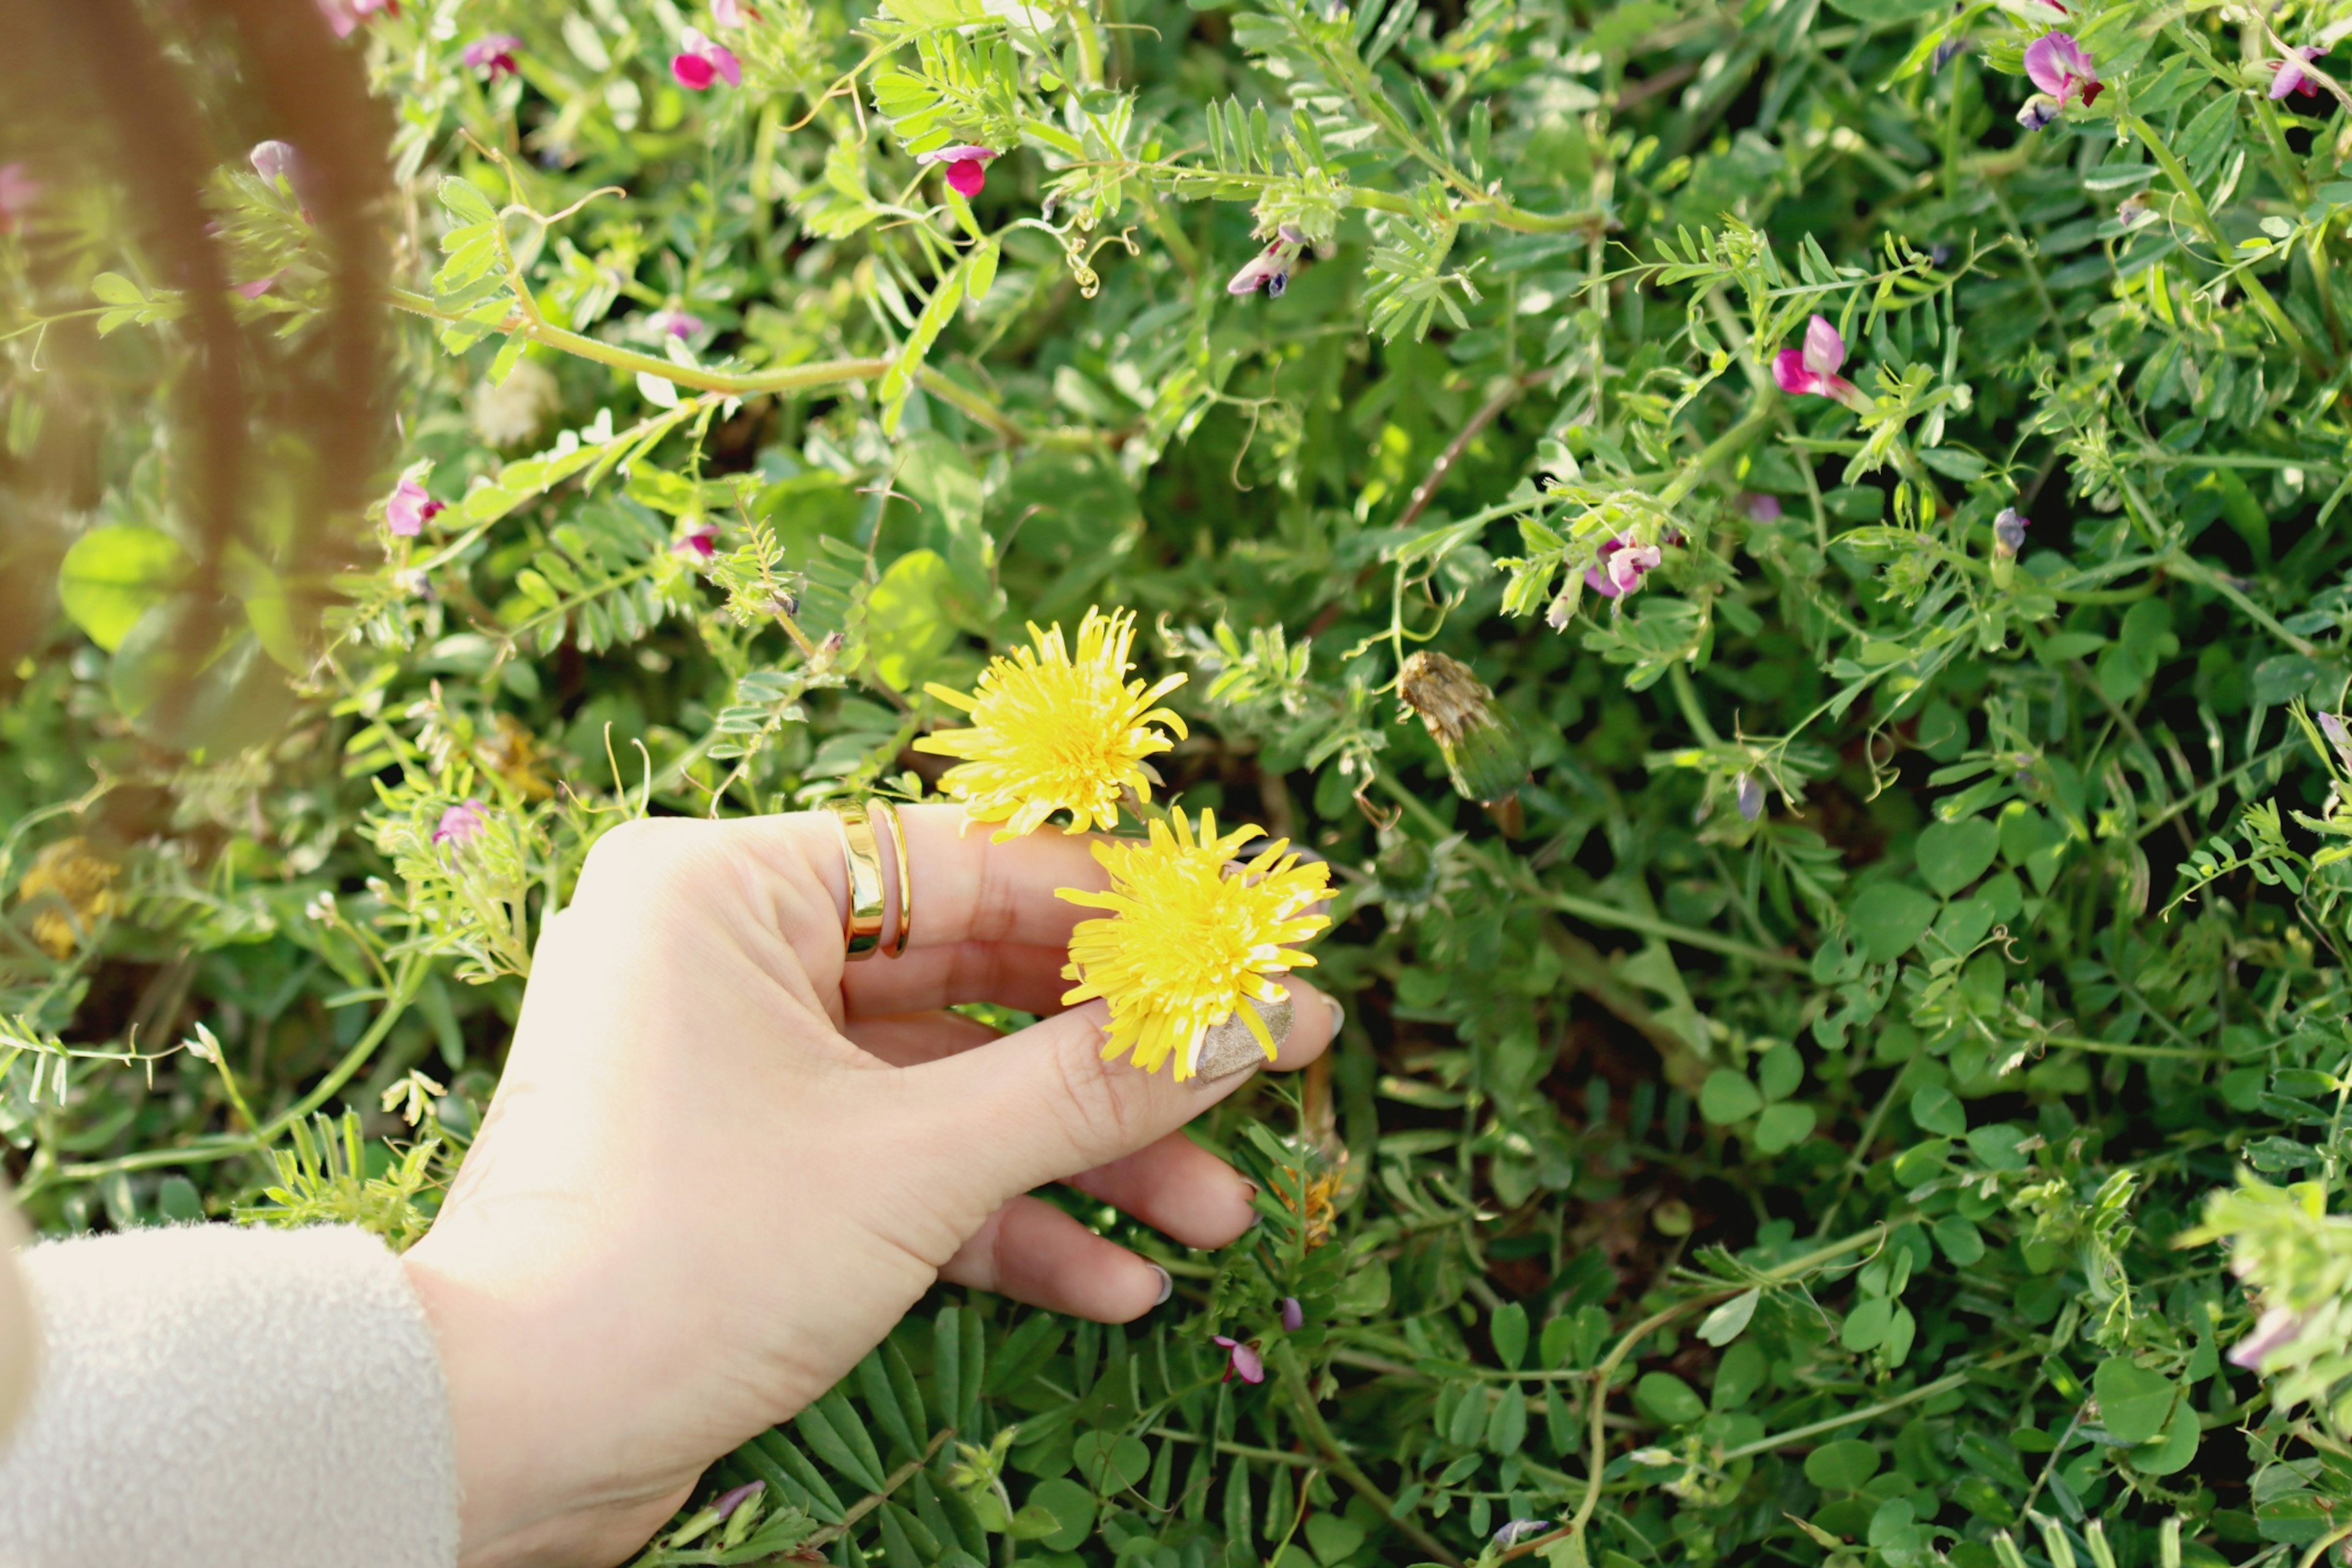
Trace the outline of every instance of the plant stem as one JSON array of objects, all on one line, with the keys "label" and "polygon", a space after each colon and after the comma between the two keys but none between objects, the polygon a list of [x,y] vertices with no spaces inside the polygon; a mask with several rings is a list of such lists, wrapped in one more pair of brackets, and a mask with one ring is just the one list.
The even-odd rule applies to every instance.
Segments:
[{"label": "plant stem", "polygon": [[908,1461],[886,1477],[881,1490],[868,1494],[845,1510],[841,1523],[819,1530],[803,1545],[812,1548],[826,1544],[845,1534],[861,1519],[888,1499],[895,1491],[924,1468],[929,1461],[956,1433],[956,1428],[947,1427],[934,1436],[919,1458]]},{"label": "plant stem", "polygon": [[1343,1451],[1323,1418],[1307,1384],[1306,1370],[1295,1349],[1286,1341],[1272,1346],[1272,1355],[1308,1437],[1323,1454],[1331,1469],[1418,1546],[1447,1568],[1465,1568],[1460,1558],[1409,1517],[1399,1517],[1394,1501]]}]

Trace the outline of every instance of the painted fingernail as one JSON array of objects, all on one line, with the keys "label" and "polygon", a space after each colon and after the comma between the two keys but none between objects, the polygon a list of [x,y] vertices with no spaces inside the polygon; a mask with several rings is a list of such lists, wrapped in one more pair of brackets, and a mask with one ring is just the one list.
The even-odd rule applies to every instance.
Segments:
[{"label": "painted fingernail", "polygon": [[[1195,1066],[1193,1082],[1203,1085],[1265,1064],[1269,1058],[1255,1033],[1237,1011],[1204,1032]],[[1287,997],[1271,1003],[1247,997],[1244,1005],[1256,1009],[1265,1029],[1278,1047],[1287,1040],[1294,1020],[1294,1010]]]},{"label": "painted fingernail", "polygon": [[1160,1278],[1159,1292],[1153,1303],[1154,1307],[1166,1303],[1171,1298],[1174,1287],[1172,1277],[1165,1268],[1156,1264],[1150,1266]]}]

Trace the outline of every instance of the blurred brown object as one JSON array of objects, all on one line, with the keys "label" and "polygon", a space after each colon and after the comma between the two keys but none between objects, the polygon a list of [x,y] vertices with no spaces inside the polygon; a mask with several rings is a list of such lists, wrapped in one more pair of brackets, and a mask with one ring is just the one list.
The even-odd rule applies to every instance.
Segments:
[{"label": "blurred brown object", "polygon": [[[360,559],[362,515],[389,455],[385,373],[389,116],[368,95],[361,55],[335,38],[313,0],[0,0],[0,333],[6,334],[5,441],[0,441],[0,678],[56,636],[58,563],[78,535],[121,520],[169,535],[182,554],[112,652],[115,699],[146,738],[172,749],[219,754],[268,737],[295,706],[291,682],[316,653],[335,577]],[[265,139],[296,149],[307,246],[329,279],[318,310],[303,318],[239,310],[207,187]],[[92,321],[92,278],[114,270],[173,307],[101,340]],[[159,477],[124,502],[134,466],[152,457]]]}]

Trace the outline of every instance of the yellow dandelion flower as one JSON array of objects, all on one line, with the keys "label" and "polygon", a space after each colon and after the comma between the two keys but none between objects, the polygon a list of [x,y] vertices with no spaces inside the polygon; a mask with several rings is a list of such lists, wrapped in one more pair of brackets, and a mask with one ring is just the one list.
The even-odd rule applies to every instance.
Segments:
[{"label": "yellow dandelion flower", "polygon": [[1119,841],[1096,845],[1094,852],[1114,884],[1107,893],[1059,889],[1062,900],[1110,913],[1076,925],[1064,976],[1083,982],[1063,997],[1066,1005],[1102,997],[1111,1009],[1104,1058],[1130,1054],[1136,1067],[1153,1072],[1172,1057],[1177,1080],[1193,1075],[1205,1031],[1237,1013],[1272,1060],[1276,1045],[1248,997],[1274,1003],[1286,994],[1274,978],[1316,961],[1296,948],[1329,924],[1325,915],[1307,912],[1329,892],[1328,867],[1318,861],[1305,861],[1283,840],[1273,841],[1245,865],[1234,865],[1241,847],[1264,834],[1251,826],[1220,837],[1213,812],[1201,813],[1197,832],[1180,808],[1168,823],[1150,824],[1149,842]]},{"label": "yellow dandelion flower", "polygon": [[918,739],[917,750],[963,759],[942,776],[942,788],[964,805],[970,820],[1004,823],[996,838],[1017,837],[1038,827],[1057,809],[1070,812],[1069,832],[1116,826],[1121,792],[1129,789],[1148,802],[1153,777],[1145,759],[1172,747],[1160,724],[1182,738],[1187,732],[1181,717],[1154,704],[1186,679],[1174,674],[1148,688],[1141,680],[1127,680],[1134,626],[1133,613],[1088,610],[1079,627],[1076,658],[1067,652],[1060,627],[1028,626],[1034,647],[992,659],[970,696],[932,683],[928,692],[971,715],[971,726]]}]

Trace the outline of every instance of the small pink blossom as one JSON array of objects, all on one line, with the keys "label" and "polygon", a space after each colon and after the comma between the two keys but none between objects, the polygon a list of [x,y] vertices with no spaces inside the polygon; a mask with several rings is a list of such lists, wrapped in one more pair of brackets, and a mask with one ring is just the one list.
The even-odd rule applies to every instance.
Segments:
[{"label": "small pink blossom", "polygon": [[1297,1298],[1286,1296],[1280,1302],[1280,1319],[1283,1328],[1287,1331],[1297,1331],[1303,1327],[1304,1320],[1303,1307]]},{"label": "small pink blossom", "polygon": [[256,174],[266,182],[276,183],[281,179],[291,180],[296,167],[297,154],[291,144],[280,140],[271,139],[258,142],[248,152],[249,162]]},{"label": "small pink blossom", "polygon": [[690,338],[703,331],[707,324],[700,319],[674,306],[654,313],[648,320],[648,324],[659,334],[680,339]]},{"label": "small pink blossom", "polygon": [[718,1521],[723,1521],[729,1518],[742,1505],[763,1491],[765,1482],[756,1479],[725,1491],[713,1500],[710,1506]]},{"label": "small pink blossom", "polygon": [[1749,491],[1741,497],[1741,510],[1749,520],[1760,523],[1775,522],[1782,514],[1782,504],[1777,497],[1766,492]]},{"label": "small pink blossom", "polygon": [[1222,1381],[1230,1381],[1237,1375],[1247,1384],[1261,1384],[1265,1377],[1263,1357],[1254,1346],[1222,1335],[1213,1337],[1213,1342],[1227,1350],[1229,1364]]},{"label": "small pink blossom", "polygon": [[1598,562],[1584,572],[1588,588],[1613,600],[1639,589],[1644,575],[1662,563],[1662,551],[1655,545],[1635,545],[1621,536],[1609,540],[1601,546]]},{"label": "small pink blossom", "polygon": [[724,27],[739,28],[746,25],[748,17],[756,17],[757,12],[739,0],[711,0],[710,8],[715,25]]},{"label": "small pink blossom", "polygon": [[21,161],[0,164],[0,234],[12,232],[38,199],[42,190],[41,184],[32,177],[26,165]]},{"label": "small pink blossom", "polygon": [[987,163],[1002,154],[998,151],[977,144],[959,144],[917,154],[916,161],[919,164],[945,163],[948,184],[968,200],[976,195],[984,188]]},{"label": "small pink blossom", "polygon": [[2022,59],[2028,75],[2042,90],[2050,95],[2061,108],[2072,100],[2089,107],[2104,89],[2090,58],[2071,34],[2053,31],[2041,37],[2026,47]]},{"label": "small pink blossom", "polygon": [[399,0],[317,0],[320,11],[338,37],[346,37],[370,16],[379,13],[396,17],[399,14]]},{"label": "small pink blossom", "polygon": [[1810,318],[1802,348],[1783,348],[1773,363],[1774,380],[1782,391],[1792,395],[1822,395],[1852,405],[1862,395],[1853,384],[1837,374],[1847,357],[1847,344],[1833,324],[1817,312]]},{"label": "small pink blossom", "polygon": [[2299,48],[2288,58],[2269,62],[2275,69],[2267,96],[2273,100],[2282,100],[2291,94],[2316,96],[2320,89],[2302,68],[2305,64],[2321,58],[2326,51],[2315,47],[2306,46]]},{"label": "small pink blossom", "polygon": [[672,553],[686,559],[706,561],[715,558],[719,531],[716,525],[704,519],[688,524],[671,545]]},{"label": "small pink blossom", "polygon": [[681,37],[681,52],[674,56],[671,62],[672,76],[681,86],[699,92],[711,87],[716,80],[722,79],[730,85],[740,87],[741,79],[740,62],[730,49],[714,41],[697,28],[686,27]]},{"label": "small pink blossom", "polygon": [[517,54],[523,41],[514,34],[487,34],[467,45],[462,54],[463,64],[469,68],[487,71],[493,81],[502,73],[509,75],[519,74]]},{"label": "small pink blossom", "polygon": [[233,292],[248,300],[257,300],[271,289],[278,281],[279,274],[274,273],[234,286]]},{"label": "small pink blossom", "polygon": [[2315,714],[2318,726],[2347,772],[2352,772],[2352,726],[2348,726],[2343,714],[2321,710]]},{"label": "small pink blossom", "polygon": [[2292,1344],[2301,1334],[2305,1326],[2303,1315],[2284,1307],[2272,1307],[2263,1312],[2252,1332],[2231,1348],[2226,1357],[2231,1364],[2251,1370],[2259,1370],[2263,1362],[2272,1354]]},{"label": "small pink blossom", "polygon": [[488,825],[487,807],[478,798],[470,797],[444,810],[431,837],[431,843],[437,847],[445,845],[459,850],[467,847]]},{"label": "small pink blossom", "polygon": [[1251,294],[1263,286],[1269,299],[1279,298],[1286,289],[1288,279],[1306,244],[1306,234],[1289,224],[1279,225],[1275,237],[1227,281],[1228,293],[1236,296]]},{"label": "small pink blossom", "polygon": [[404,478],[386,502],[386,521],[389,531],[396,536],[414,537],[421,532],[425,522],[445,509],[442,502],[431,497],[422,485]]}]

